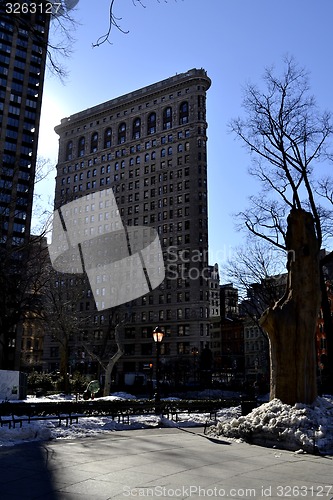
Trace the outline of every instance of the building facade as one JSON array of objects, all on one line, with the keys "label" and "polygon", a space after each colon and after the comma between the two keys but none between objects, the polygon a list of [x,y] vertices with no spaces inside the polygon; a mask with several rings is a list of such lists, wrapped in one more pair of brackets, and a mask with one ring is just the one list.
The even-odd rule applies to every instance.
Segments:
[{"label": "building facade", "polygon": [[29,245],[38,138],[44,76],[50,16],[43,13],[29,14],[6,13],[9,3],[2,2],[0,8],[0,286],[0,300],[1,304],[0,319],[0,367],[7,369],[19,369],[21,341],[19,335],[25,300],[24,290],[27,286],[25,279],[27,252]]},{"label": "building facade", "polygon": [[[192,353],[200,354],[210,337],[209,316],[207,180],[207,149],[206,93],[211,83],[204,69],[192,69],[185,73],[179,74],[63,119],[55,129],[59,137],[59,153],[56,182],[55,209],[81,197],[87,197],[89,216],[99,191],[111,189],[124,227],[140,226],[153,227],[158,233],[163,253],[165,279],[159,287],[149,293],[126,304],[127,318],[122,330],[122,339],[124,354],[117,364],[118,376],[122,376],[126,373],[140,373],[151,369],[155,359],[152,331],[159,324],[165,334],[161,349],[162,375],[183,383],[194,368],[196,356]],[[93,299],[88,292],[79,305],[80,310],[92,311],[92,322],[86,329],[85,336],[93,329],[95,338],[103,337],[103,332],[110,327],[110,310],[97,312]],[[100,225],[110,230],[108,215],[104,214]]]},{"label": "building facade", "polygon": [[8,248],[17,247],[26,243],[29,239],[37,152],[38,137],[46,56],[46,47],[48,36],[49,16],[41,14],[6,15],[1,12],[0,55],[0,101],[1,111],[0,148],[0,244]]}]

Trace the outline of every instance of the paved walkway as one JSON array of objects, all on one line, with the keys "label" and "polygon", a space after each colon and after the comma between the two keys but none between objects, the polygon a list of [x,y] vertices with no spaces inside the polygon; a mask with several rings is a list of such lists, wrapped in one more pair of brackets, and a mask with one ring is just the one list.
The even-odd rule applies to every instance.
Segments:
[{"label": "paved walkway", "polygon": [[26,444],[0,449],[0,500],[21,500],[30,499],[53,500],[94,500],[143,498],[148,499],[192,499],[203,498],[262,499],[301,498],[333,500],[333,457],[321,457],[259,447],[242,443],[231,443],[210,439],[202,433],[202,429],[187,429],[166,428],[160,429],[111,432],[97,437]]}]

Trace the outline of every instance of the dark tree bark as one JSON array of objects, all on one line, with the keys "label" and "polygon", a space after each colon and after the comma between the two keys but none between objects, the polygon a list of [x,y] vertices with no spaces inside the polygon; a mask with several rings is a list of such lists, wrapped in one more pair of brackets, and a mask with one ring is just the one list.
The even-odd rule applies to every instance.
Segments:
[{"label": "dark tree bark", "polygon": [[264,312],[260,320],[260,325],[268,332],[270,343],[271,371],[271,388],[270,399],[277,398],[288,404],[292,405],[298,402],[309,404],[313,403],[317,395],[316,353],[315,346],[315,328],[321,301],[320,282],[319,248],[312,214],[301,209],[292,209],[288,218],[288,229],[286,239],[288,254],[288,278],[286,292],[282,298]]}]

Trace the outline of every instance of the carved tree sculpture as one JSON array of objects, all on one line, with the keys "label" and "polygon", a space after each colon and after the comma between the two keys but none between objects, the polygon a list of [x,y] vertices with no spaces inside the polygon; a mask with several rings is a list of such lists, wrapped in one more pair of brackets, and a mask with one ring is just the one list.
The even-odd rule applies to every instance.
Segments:
[{"label": "carved tree sculpture", "polygon": [[286,292],[283,297],[265,311],[260,320],[261,325],[269,335],[270,343],[271,375],[271,388],[270,399],[279,398],[285,403],[293,405],[297,402],[311,404],[317,395],[315,336],[315,327],[320,305],[320,295],[319,250],[312,214],[301,209],[293,208],[288,217],[288,228],[286,238],[288,254],[288,276]]}]

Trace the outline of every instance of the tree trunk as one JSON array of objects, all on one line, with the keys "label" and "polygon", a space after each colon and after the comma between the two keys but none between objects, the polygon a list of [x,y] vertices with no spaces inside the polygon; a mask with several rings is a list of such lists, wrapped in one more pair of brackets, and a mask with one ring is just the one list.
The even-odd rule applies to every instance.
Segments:
[{"label": "tree trunk", "polygon": [[313,403],[317,395],[317,379],[315,337],[315,332],[321,298],[319,264],[319,248],[314,227],[313,218],[311,214],[303,210],[293,208],[288,217],[288,226],[286,238],[286,242],[288,253],[288,275],[286,292],[282,298],[264,312],[260,319],[260,324],[268,334],[270,342],[270,363],[271,375],[270,398],[279,398],[282,402],[292,405],[298,402],[309,404]]},{"label": "tree trunk", "polygon": [[66,335],[65,335],[63,340],[60,345],[60,376],[61,376],[63,380],[62,385],[62,389],[65,394],[69,394],[70,390],[69,378],[68,374],[69,360],[69,350],[68,339]]},{"label": "tree trunk", "polygon": [[119,329],[120,327],[123,322],[121,322],[115,326],[115,339],[117,346],[117,352],[110,358],[105,370],[105,381],[104,390],[103,394],[105,397],[110,395],[111,387],[111,377],[114,366],[123,354],[123,349],[121,341],[120,342]]}]

